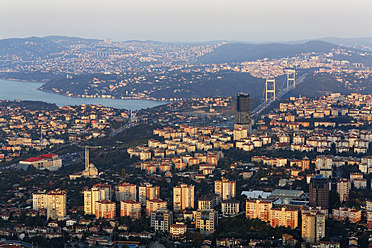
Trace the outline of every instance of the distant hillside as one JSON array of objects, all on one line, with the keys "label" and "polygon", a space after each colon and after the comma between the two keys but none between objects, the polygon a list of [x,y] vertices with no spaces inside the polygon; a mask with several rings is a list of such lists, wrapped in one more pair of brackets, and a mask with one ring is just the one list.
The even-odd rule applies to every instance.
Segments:
[{"label": "distant hillside", "polygon": [[42,38],[38,37],[20,38],[16,38],[4,39],[0,40],[0,56],[17,56],[25,59],[26,58],[31,59],[38,58],[53,57],[53,54],[61,52],[69,48],[70,44],[85,43],[91,43],[99,40],[86,39],[74,37],[58,36],[48,36]]},{"label": "distant hillside", "polygon": [[293,90],[284,96],[283,98],[287,98],[291,96],[295,96],[297,97],[300,95],[310,97],[318,97],[330,92],[339,93],[346,95],[351,93],[372,94],[372,79],[371,77],[361,80],[357,80],[357,77],[353,74],[343,74],[341,82],[336,79],[341,78],[331,74],[323,73],[319,73],[315,75],[309,73],[303,83],[299,85]]},{"label": "distant hillside", "polygon": [[58,106],[55,104],[48,103],[40,101],[20,101],[16,100],[18,101],[0,101],[0,107],[5,107],[18,108],[30,110],[53,110],[58,109]]},{"label": "distant hillside", "polygon": [[[168,99],[175,98],[211,97],[226,96],[234,96],[238,93],[242,92],[246,92],[250,93],[252,97],[261,98],[263,94],[265,83],[264,79],[254,77],[248,73],[244,73],[229,71],[225,71],[214,73],[204,73],[202,78],[197,78],[195,73],[180,73],[176,71],[166,72],[167,79],[159,83],[153,83],[158,75],[144,74],[137,73],[137,77],[144,76],[149,80],[139,84],[135,81],[129,82],[123,87],[112,87],[112,85],[116,85],[123,81],[129,81],[133,75],[129,74],[124,75],[110,74],[99,74],[77,75],[72,78],[60,78],[49,81],[43,85],[40,89],[44,91],[65,95],[71,92],[75,97],[86,93],[90,95],[102,95],[109,94],[117,98],[126,97],[129,92],[148,92],[148,96],[159,99],[164,98]],[[93,84],[94,78],[99,78],[100,84]]]},{"label": "distant hillside", "polygon": [[221,46],[217,48],[212,52],[198,58],[197,62],[205,64],[210,63],[224,63],[237,62],[252,61],[265,58],[274,59],[296,56],[297,54],[304,53],[314,52],[319,53],[325,53],[329,52],[333,49],[335,49],[339,46],[327,42],[319,41],[310,41],[303,44],[294,44],[294,45],[274,43],[275,44],[254,44],[232,43]]},{"label": "distant hillside", "polygon": [[341,45],[348,44],[355,44],[359,46],[365,45],[370,46],[372,46],[372,37],[368,37],[352,38],[343,38],[331,37],[328,37],[319,39],[320,40],[332,43]]}]

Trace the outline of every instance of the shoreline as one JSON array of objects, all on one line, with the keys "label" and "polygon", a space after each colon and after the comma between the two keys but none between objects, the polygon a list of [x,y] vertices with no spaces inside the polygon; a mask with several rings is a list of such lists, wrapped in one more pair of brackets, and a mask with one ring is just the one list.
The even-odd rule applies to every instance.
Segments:
[{"label": "shoreline", "polygon": [[72,95],[68,95],[55,92],[46,90],[42,90],[38,88],[37,90],[43,92],[54,94],[58,95],[63,96],[74,98],[85,99],[100,99],[115,100],[119,100],[117,101],[124,100],[136,100],[143,101],[160,102],[164,102],[164,104],[170,103],[175,101],[165,100],[146,98],[137,98],[133,97],[121,98],[109,97],[111,98],[98,96],[94,97],[87,97]]},{"label": "shoreline", "polygon": [[[111,98],[99,96],[95,97],[86,97],[74,95],[68,95],[55,92],[46,90],[43,90],[39,88],[35,89],[42,92],[49,93],[73,98],[86,99],[99,99],[118,100],[135,100],[144,101],[161,102],[165,104],[172,102],[176,102],[174,101],[149,98],[145,98],[129,97],[124,98],[109,97]],[[30,83],[36,83],[45,84],[45,82],[33,80],[24,80],[11,78],[7,78],[1,77],[0,80],[11,81],[15,82]]]},{"label": "shoreline", "polygon": [[38,81],[34,80],[23,80],[19,79],[9,78],[0,77],[0,80],[12,81],[17,82],[22,82],[37,83],[42,83],[44,84],[45,82]]}]

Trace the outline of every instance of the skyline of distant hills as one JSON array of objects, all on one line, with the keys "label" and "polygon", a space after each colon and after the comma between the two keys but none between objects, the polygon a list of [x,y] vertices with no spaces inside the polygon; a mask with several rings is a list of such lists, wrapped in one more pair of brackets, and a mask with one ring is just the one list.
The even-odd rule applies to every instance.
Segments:
[{"label": "skyline of distant hills", "polygon": [[239,62],[258,60],[263,58],[276,59],[286,57],[293,57],[299,54],[304,53],[309,53],[313,52],[318,53],[327,53],[332,51],[332,49],[336,49],[340,46],[326,42],[320,41],[311,41],[301,44],[282,44],[278,43],[262,44],[229,43],[223,46],[220,46],[210,53],[206,54],[203,56],[199,57],[197,62],[202,63],[241,63]]},{"label": "skyline of distant hills", "polygon": [[[147,42],[170,43],[187,43],[191,44],[196,43],[218,43],[222,42],[235,43],[263,44],[273,43],[290,44],[296,44],[305,43],[311,41],[323,41],[331,43],[341,45],[339,44],[354,43],[368,45],[372,45],[372,37],[350,37],[346,38],[342,37],[316,37],[312,38],[303,39],[287,40],[265,40],[261,41],[239,40],[230,40],[226,39],[218,40],[194,41],[195,42],[180,41],[176,41],[168,40],[170,41],[148,40],[131,39],[125,40],[113,40],[113,42],[129,42],[133,41],[140,42]],[[40,36],[18,37],[14,37],[0,38],[0,42],[4,40],[13,40],[11,41],[20,40],[45,39],[46,40],[58,40],[62,39],[66,41],[68,40],[73,41],[79,41],[79,40],[95,42],[96,41],[103,41],[104,38],[88,38],[72,36],[60,35],[50,35],[46,36]],[[105,37],[106,38],[110,37]]]},{"label": "skyline of distant hills", "polygon": [[[292,44],[288,43],[269,43],[265,44],[237,43],[232,42],[208,44],[184,43],[166,43],[154,41],[129,41],[118,43],[95,39],[61,36],[49,36],[41,38],[37,37],[6,39],[0,40],[0,77],[6,79],[46,82],[40,89],[46,91],[64,95],[82,97],[114,97],[120,99],[176,99],[209,96],[232,96],[247,90],[253,97],[260,98],[264,89],[264,78],[283,76],[287,68],[305,69],[328,68],[341,65],[346,69],[355,69],[372,66],[372,55],[370,51],[360,50],[351,45],[347,47],[325,41],[315,40]],[[316,76],[312,80],[322,83],[317,88],[324,92],[336,87],[339,91],[346,92],[370,87],[370,80],[364,79],[354,88],[336,83],[343,78],[322,77]],[[306,92],[306,87],[311,87],[311,82],[305,83],[298,95]],[[339,42],[347,40],[336,38],[323,38]],[[355,38],[361,42],[368,42],[369,38]],[[359,80],[352,78],[350,82]],[[241,62],[256,62],[246,64]],[[320,93],[316,91],[312,95]]]},{"label": "skyline of distant hills", "polygon": [[[270,43],[260,42],[261,43],[227,41],[222,45],[209,52],[198,55],[191,56],[194,63],[224,63],[228,62],[239,63],[245,61],[251,61],[265,58],[274,59],[285,57],[292,57],[298,54],[311,52],[320,53],[330,52],[344,44],[349,49],[354,49],[361,50],[370,44],[372,51],[372,37],[358,38],[340,38],[330,37],[314,40],[310,40],[279,42]],[[72,45],[86,45],[91,47],[88,50],[84,47],[80,51],[84,50],[88,52],[94,51],[104,40],[96,39],[87,39],[78,37],[58,36],[47,36],[45,37],[36,37],[20,38],[0,39],[0,56],[6,57],[14,55],[28,60],[35,58],[49,59],[61,55],[64,51],[71,50]],[[152,41],[129,40],[118,42],[123,44],[127,43],[148,44],[156,45],[159,44],[174,44],[178,45],[187,44],[196,46],[196,44],[205,45],[215,45],[220,44],[224,41],[213,41],[194,43],[179,43]],[[356,59],[352,58],[353,63],[360,61],[368,66],[372,66],[372,62],[367,59],[361,58]],[[110,52],[130,53],[130,51],[112,47]],[[98,49],[109,49],[102,46]],[[74,56],[73,52],[70,56]]]}]

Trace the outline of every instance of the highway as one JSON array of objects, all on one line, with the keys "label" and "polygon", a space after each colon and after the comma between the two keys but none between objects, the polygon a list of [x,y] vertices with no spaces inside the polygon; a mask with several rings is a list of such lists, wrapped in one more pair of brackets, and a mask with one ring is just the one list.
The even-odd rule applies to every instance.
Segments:
[{"label": "highway", "polygon": [[109,136],[110,138],[114,136],[128,128],[132,127],[134,125],[130,122],[121,127],[117,129],[112,131]]}]

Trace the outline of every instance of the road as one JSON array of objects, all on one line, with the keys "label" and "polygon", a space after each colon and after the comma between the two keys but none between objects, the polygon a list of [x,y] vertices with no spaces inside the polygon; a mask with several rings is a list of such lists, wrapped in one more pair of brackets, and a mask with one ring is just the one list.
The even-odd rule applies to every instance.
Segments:
[{"label": "road", "polygon": [[24,242],[15,240],[4,240],[3,242],[10,244],[21,245],[24,247],[31,248],[37,248],[37,247],[29,243]]},{"label": "road", "polygon": [[132,127],[133,125],[132,123],[128,123],[123,126],[117,129],[112,131],[109,136],[110,138],[114,136],[128,128]]}]

